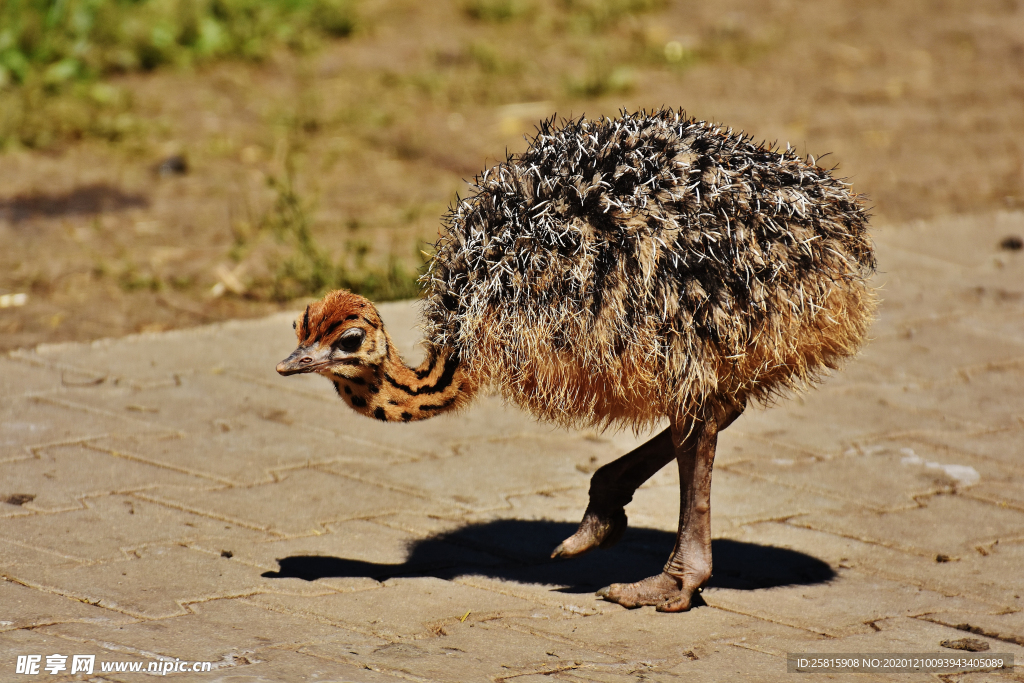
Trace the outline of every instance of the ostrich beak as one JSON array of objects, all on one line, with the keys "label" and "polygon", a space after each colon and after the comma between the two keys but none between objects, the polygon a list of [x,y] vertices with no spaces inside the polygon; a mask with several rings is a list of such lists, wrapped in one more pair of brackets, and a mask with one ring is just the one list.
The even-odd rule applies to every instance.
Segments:
[{"label": "ostrich beak", "polygon": [[329,359],[321,356],[329,355],[330,349],[325,353],[317,348],[313,348],[300,346],[284,360],[277,364],[276,369],[278,373],[284,376],[314,372],[326,365]]}]

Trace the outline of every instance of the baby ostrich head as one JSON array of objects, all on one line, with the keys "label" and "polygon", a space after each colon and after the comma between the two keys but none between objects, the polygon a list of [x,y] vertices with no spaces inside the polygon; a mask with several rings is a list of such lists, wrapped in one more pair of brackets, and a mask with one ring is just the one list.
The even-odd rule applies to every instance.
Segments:
[{"label": "baby ostrich head", "polygon": [[310,304],[293,324],[299,344],[293,353],[277,365],[276,371],[285,376],[304,373],[318,373],[330,378],[367,379],[385,360],[390,347],[389,340],[375,307],[365,298],[342,290],[329,293],[323,300]]},{"label": "baby ostrich head", "polygon": [[294,323],[298,344],[297,350],[275,367],[281,375],[316,373],[329,379],[342,399],[359,413],[384,421],[411,421],[423,419],[464,406],[476,391],[476,385],[460,366],[458,358],[449,350],[429,347],[426,360],[418,369],[409,368],[400,359],[375,307],[365,298],[344,290],[328,293],[321,301],[310,304]]}]

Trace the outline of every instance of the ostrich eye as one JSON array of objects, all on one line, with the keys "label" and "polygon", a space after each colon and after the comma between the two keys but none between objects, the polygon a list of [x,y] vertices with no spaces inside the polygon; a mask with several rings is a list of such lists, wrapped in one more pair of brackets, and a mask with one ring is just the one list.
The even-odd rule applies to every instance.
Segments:
[{"label": "ostrich eye", "polygon": [[365,333],[362,329],[354,328],[345,332],[340,338],[336,345],[344,351],[349,352],[355,352],[361,345],[365,337]]}]

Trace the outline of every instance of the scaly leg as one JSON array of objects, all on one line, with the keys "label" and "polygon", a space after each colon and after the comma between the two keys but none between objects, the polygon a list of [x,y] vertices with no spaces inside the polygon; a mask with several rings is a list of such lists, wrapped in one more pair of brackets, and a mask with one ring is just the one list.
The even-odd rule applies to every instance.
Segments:
[{"label": "scaly leg", "polygon": [[591,480],[588,506],[578,529],[573,535],[562,542],[552,553],[551,558],[567,558],[582,554],[597,547],[609,548],[620,540],[627,527],[627,518],[623,507],[631,501],[635,490],[675,457],[671,429],[666,429],[636,449],[597,470]]},{"label": "scaly leg", "polygon": [[671,430],[680,477],[680,513],[678,534],[674,550],[662,573],[632,584],[613,584],[598,592],[599,596],[629,608],[656,604],[658,611],[670,612],[683,611],[690,609],[692,594],[704,585],[711,576],[710,494],[712,470],[718,433],[738,417],[740,410],[731,409],[717,419],[712,416],[700,421],[683,421],[674,425]]}]

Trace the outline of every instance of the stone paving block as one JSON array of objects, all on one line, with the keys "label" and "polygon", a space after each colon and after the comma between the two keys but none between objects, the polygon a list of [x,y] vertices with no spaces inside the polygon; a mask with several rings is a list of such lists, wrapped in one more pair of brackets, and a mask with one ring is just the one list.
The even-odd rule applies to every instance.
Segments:
[{"label": "stone paving block", "polygon": [[[171,680],[192,683],[277,683],[284,681],[306,681],[328,683],[397,683],[403,680],[366,669],[303,654],[291,650],[270,648],[245,656],[232,657],[229,661],[212,662],[212,670],[192,672],[190,667],[198,662],[186,661],[184,670],[161,674],[160,668],[166,660],[145,659],[119,653],[97,657],[94,676],[77,675],[73,677],[51,679],[58,682],[73,680],[91,683],[137,683],[154,680],[154,676],[170,676]],[[140,673],[101,673],[101,662],[111,663],[134,663],[140,666]],[[146,672],[149,665],[157,667],[153,673]]]},{"label": "stone paving block", "polygon": [[684,681],[698,683],[717,683],[723,680],[740,680],[761,683],[792,683],[794,675],[786,673],[786,659],[754,650],[727,644],[723,644],[717,649],[695,660],[682,662],[668,670]]},{"label": "stone paving block", "polygon": [[[259,652],[259,660],[244,668],[237,670],[238,683],[278,683],[282,681],[304,681],[330,683],[400,683],[406,679],[398,678],[385,673],[320,656],[306,654],[302,652],[280,649],[266,649]],[[196,675],[194,679],[195,683],[208,683],[208,680]],[[225,683],[235,683],[229,679]]]},{"label": "stone paving block", "polygon": [[871,363],[871,358],[899,359],[899,363],[890,363],[891,381],[921,380],[929,382],[954,382],[961,378],[960,369],[980,368],[992,365],[1013,364],[1024,360],[1024,345],[1009,339],[995,336],[943,320],[919,321],[896,336],[876,339],[871,342],[871,351],[866,360]]},{"label": "stone paving block", "polygon": [[574,449],[583,449],[576,457],[589,459],[589,449],[572,439],[518,438],[496,442],[470,442],[460,448],[457,456],[384,466],[372,467],[362,464],[328,465],[323,468],[341,474],[353,475],[382,486],[394,486],[471,510],[508,508],[507,497],[512,495],[588,485],[589,476],[576,468],[572,454]]},{"label": "stone paving block", "polygon": [[[270,648],[261,650],[257,654],[235,659],[230,662],[216,662],[212,672],[191,672],[167,674],[170,680],[183,683],[277,683],[297,681],[306,681],[313,683],[402,683],[402,679],[359,667],[305,654],[291,650]],[[154,680],[154,674],[104,674],[102,680],[120,683],[137,683]]]},{"label": "stone paving block", "polygon": [[[37,362],[88,370],[108,377],[110,382],[140,386],[156,386],[174,382],[174,376],[192,373],[199,367],[205,369],[215,367],[259,367],[267,362],[276,363],[294,348],[295,337],[291,327],[293,313],[281,313],[256,321],[230,321],[198,328],[160,333],[142,333],[119,339],[104,339],[85,344],[44,344],[31,351],[18,351],[15,355]],[[278,355],[278,349],[287,349],[281,357],[270,361]]]},{"label": "stone paving block", "polygon": [[[914,651],[913,647],[921,646],[921,652],[933,652],[956,656],[971,656],[966,652],[941,646],[942,641],[960,639],[966,637],[977,638],[989,644],[989,653],[1008,653],[1014,655],[1015,665],[1024,660],[1024,639],[1015,634],[1022,634],[1020,614],[1010,615],[970,614],[954,612],[942,612],[911,619],[898,618],[880,621],[875,624],[880,630],[879,642],[886,643],[890,651]],[[955,627],[965,623],[975,626],[981,624],[982,633],[966,632]],[[875,639],[870,635],[851,638],[851,646],[861,638],[867,643]]]},{"label": "stone paving block", "polygon": [[[355,414],[336,399],[330,402],[299,396],[238,380],[223,374],[196,373],[175,384],[142,390],[120,388],[84,390],[74,397],[81,401],[89,400],[93,405],[111,414],[141,414],[185,437],[180,443],[164,442],[160,458],[172,466],[200,471],[216,466],[212,460],[231,461],[236,453],[242,455],[241,462],[265,477],[267,469],[313,462],[359,458],[384,461],[414,457],[415,453],[387,447],[359,437],[359,422],[373,425],[372,421]],[[237,473],[225,463],[212,473],[222,476]],[[331,430],[339,425],[343,434]]]},{"label": "stone paving block", "polygon": [[[575,488],[558,491],[509,496],[507,500],[510,506],[509,510],[485,512],[478,515],[471,515],[471,519],[488,518],[493,514],[523,520],[544,520],[579,524],[589,500],[587,488],[581,487]],[[632,511],[627,506],[627,514]]]},{"label": "stone paving block", "polygon": [[[827,639],[811,644],[780,639],[767,650],[782,657],[788,652],[880,655],[891,654],[915,654],[932,653],[939,657],[955,657],[972,656],[976,654],[941,647],[939,643],[944,640],[955,640],[972,634],[932,623],[922,618],[895,617],[872,622],[872,630],[839,638]],[[941,679],[935,673],[903,674],[855,674],[855,680],[865,680],[873,677],[879,680],[960,680],[948,674],[943,674]],[[983,656],[990,653],[1012,653],[1019,660],[1018,648],[990,639],[991,650],[977,654]]]},{"label": "stone paving block", "polygon": [[722,588],[709,588],[704,591],[704,598],[709,605],[835,637],[870,631],[869,622],[893,616],[909,616],[932,612],[959,609],[985,610],[986,605],[963,597],[947,597],[935,592],[847,569],[839,568],[836,578],[826,583],[787,586],[751,591],[745,591]]},{"label": "stone paving block", "polygon": [[104,438],[89,442],[90,447],[208,478],[223,484],[239,484],[246,485],[273,482],[275,470],[299,467],[318,462],[364,460],[387,462],[396,458],[407,459],[392,452],[374,448],[363,443],[340,439],[323,431],[306,430],[268,421],[254,415],[238,415],[229,420],[219,419],[180,437],[172,438]]},{"label": "stone paving block", "polygon": [[70,563],[75,564],[74,560],[62,554],[50,552],[5,540],[0,536],[0,570],[6,567],[19,565],[56,564]]},{"label": "stone paving block", "polygon": [[[551,672],[568,667],[583,667],[616,662],[616,659],[576,643],[558,642],[502,627],[500,621],[470,621],[445,624],[437,630],[437,636],[386,645],[366,654],[352,655],[350,661],[377,669],[445,682],[458,683],[462,681],[504,679],[543,672]],[[332,643],[303,647],[303,652],[331,655],[339,649]]]},{"label": "stone paving block", "polygon": [[684,620],[673,619],[671,615],[659,613],[652,608],[629,610],[621,609],[594,616],[557,619],[542,615],[535,617],[512,617],[502,620],[512,627],[555,640],[568,642],[636,663],[643,662],[654,668],[663,669],[709,654],[726,643],[743,640],[769,643],[778,638],[801,638],[817,643],[822,637],[788,626],[706,606],[692,608]]},{"label": "stone paving block", "polygon": [[1018,211],[971,215],[951,215],[925,221],[911,222],[895,227],[884,228],[876,231],[875,238],[881,244],[889,245],[969,268],[982,268],[991,265],[997,257],[1006,258],[1012,256],[1016,259],[1019,255],[998,250],[998,243],[1008,234],[1020,233],[1024,228],[1024,213]]},{"label": "stone paving block", "polygon": [[[740,434],[738,430],[730,428],[719,434],[714,465],[715,469],[732,466],[739,463],[782,460],[798,460],[809,456],[805,451],[792,449],[773,441],[753,438]],[[678,483],[677,469],[673,462],[661,472],[671,472],[673,476],[673,483]],[[761,408],[747,408],[753,413],[760,412]],[[772,409],[768,409],[766,417],[770,420],[770,413]]]},{"label": "stone paving block", "polygon": [[[736,647],[771,656],[781,661],[782,671],[786,671],[786,657],[788,653],[799,654],[825,653],[844,654],[923,653],[941,651],[934,633],[929,632],[929,626],[911,618],[895,618],[875,622],[871,631],[834,638],[809,640],[797,633],[794,637],[783,633],[769,642],[754,636],[731,644]],[[938,677],[929,673],[897,673],[857,674],[822,673],[818,674],[798,674],[799,678],[810,680],[827,680],[850,681],[874,680],[915,682],[920,681],[935,681]],[[690,662],[685,661],[671,670],[675,674],[688,670]],[[949,650],[945,650],[950,654],[967,654]],[[779,665],[775,663],[766,665],[774,669]],[[897,630],[889,631],[895,625]]]},{"label": "stone paving block", "polygon": [[949,677],[949,680],[958,683],[1006,683],[1009,681],[1015,681],[1019,682],[1024,681],[1024,674],[1018,672],[1021,670],[1015,664],[1015,669],[1010,671],[976,672],[968,673],[953,677]]},{"label": "stone paving block", "polygon": [[51,624],[75,622],[95,623],[105,628],[131,621],[131,618],[119,613],[90,605],[77,600],[30,588],[14,582],[0,578],[0,632],[16,629],[34,628]]},{"label": "stone paving block", "polygon": [[[323,535],[242,545],[234,553],[234,559],[268,570],[271,576],[297,577],[342,591],[366,590],[380,588],[380,581],[395,577],[440,573],[447,576],[456,567],[488,567],[500,564],[503,560],[490,555],[438,539],[422,539],[392,528],[364,520],[351,521],[328,525],[329,532]],[[199,546],[207,547],[207,543],[199,542]]]},{"label": "stone paving block", "polygon": [[[592,431],[572,432],[562,429],[549,429],[547,433],[522,433],[512,437],[495,437],[476,440],[471,445],[478,451],[486,450],[489,444],[506,444],[513,450],[520,449],[524,452],[557,453],[568,457],[578,472],[584,476],[578,482],[586,491],[590,478],[599,468],[623,456],[655,436],[660,430],[645,432],[638,436],[630,432],[600,433]],[[456,454],[466,453],[467,445],[459,445],[454,448]],[[529,415],[519,415],[520,421],[534,421]],[[676,469],[666,466],[659,474]]]},{"label": "stone paving block", "polygon": [[959,651],[944,649],[939,641],[963,637],[963,632],[929,622],[921,618],[906,617],[900,616],[873,621],[871,630],[860,633],[851,634],[841,638],[825,640],[813,651],[827,653],[859,653],[868,654],[907,653],[932,653],[952,656],[965,654]]},{"label": "stone paving block", "polygon": [[[620,611],[622,607],[604,600],[596,596],[596,590],[618,578],[637,580],[653,572],[644,570],[627,573],[607,570],[609,566],[621,568],[623,563],[603,554],[592,554],[587,557],[564,561],[549,562],[547,566],[533,566],[517,571],[507,572],[508,578],[497,571],[492,575],[486,575],[482,572],[474,574],[468,573],[452,580],[458,584],[489,591],[529,601],[544,607],[538,614],[566,616],[586,616]],[[652,566],[651,557],[637,563],[641,567]]]},{"label": "stone paving block", "polygon": [[427,549],[446,557],[449,545],[484,553],[483,559],[465,553],[460,563],[430,571],[431,575],[556,607],[568,609],[573,613],[593,613],[595,604],[617,606],[595,600],[593,592],[613,581],[634,581],[659,572],[673,543],[674,534],[654,529],[631,527],[615,548],[567,560],[554,560],[549,557],[553,547],[576,530],[577,522],[559,522],[548,519],[522,519],[517,516],[504,517],[496,515],[470,515],[471,523],[465,522],[417,542],[410,553],[410,562]]},{"label": "stone paving block", "polygon": [[879,448],[900,454],[900,464],[904,470],[915,472],[921,478],[934,477],[937,484],[945,480],[947,492],[955,490],[964,496],[1024,511],[1024,473],[1018,464],[1008,460],[998,461],[960,450],[956,450],[929,443],[926,435],[920,438],[902,439],[897,442],[883,441],[863,446],[863,451],[872,452]]},{"label": "stone paving block", "polygon": [[[537,674],[519,677],[512,679],[517,683],[549,683],[553,680],[568,683],[634,683],[639,680],[662,681],[667,679],[678,680],[677,678],[664,675],[652,674],[650,669],[643,667],[636,669],[620,665],[616,670],[607,670],[612,667],[602,667],[602,670],[597,670],[593,667],[581,668],[576,668],[551,674]],[[638,679],[641,674],[644,679]]]},{"label": "stone paving block", "polygon": [[[780,486],[727,470],[721,470],[714,474],[712,492],[712,522],[714,528],[723,529],[773,519],[779,519],[804,514],[812,510],[821,513],[848,507],[845,503],[813,492]],[[675,507],[678,511],[678,500]]]},{"label": "stone paving block", "polygon": [[[113,414],[144,416],[148,420],[181,432],[197,430],[203,433],[210,429],[223,430],[222,423],[230,427],[232,419],[241,415],[259,417],[269,422],[287,425],[294,422],[294,417],[279,410],[281,403],[294,398],[261,386],[240,381],[222,373],[198,372],[181,378],[178,383],[146,389],[135,389],[128,387],[98,387],[65,392],[63,396],[69,401],[84,402]],[[327,414],[320,402],[298,399],[301,411],[317,410],[316,418],[324,418]]]},{"label": "stone paving block", "polygon": [[888,399],[890,392],[884,387],[857,386],[837,387],[833,390],[823,387],[804,397],[797,397],[766,410],[748,410],[727,430],[751,439],[777,443],[811,455],[828,456],[843,453],[854,443],[879,439],[886,436],[922,432],[942,434],[948,432],[971,433],[985,430],[987,426],[950,416],[913,412],[893,406]]},{"label": "stone paving block", "polygon": [[[119,458],[78,445],[40,448],[34,458],[4,463],[0,463],[0,479],[3,483],[4,492],[23,494],[32,497],[19,506],[5,505],[0,512],[0,517],[22,514],[26,511],[51,512],[80,509],[82,498],[147,490],[160,486],[210,486],[209,481],[124,458]],[[0,536],[5,533],[0,522]]]},{"label": "stone paving block", "polygon": [[389,579],[377,590],[333,594],[315,597],[274,594],[264,594],[251,597],[255,604],[296,614],[310,615],[388,640],[430,637],[433,628],[456,622],[469,611],[475,621],[517,614],[530,614],[544,609],[541,605],[525,600],[432,577]]},{"label": "stone paving block", "polygon": [[[930,386],[929,382],[916,378],[907,376],[896,378],[891,371],[889,359],[880,354],[876,355],[871,352],[875,340],[883,335],[878,332],[879,323],[875,322],[871,328],[871,336],[856,356],[819,386],[828,389],[836,390],[860,386],[878,391],[882,389],[885,393],[891,394],[895,392],[909,390],[923,386]],[[813,388],[804,396],[812,398],[818,389]],[[779,403],[783,406],[788,398]]]},{"label": "stone paving block", "polygon": [[[594,591],[615,580],[638,580],[659,571],[673,543],[674,535],[659,530],[631,527],[616,548],[568,560],[551,560],[550,553],[557,544],[575,531],[578,522],[560,522],[549,519],[524,519],[514,514],[507,517],[490,515],[473,515],[459,524],[445,525],[434,535],[419,540],[412,547],[408,561],[435,553],[445,557],[450,554],[457,563],[429,572],[435,576],[556,607],[569,609],[573,613],[593,613]],[[452,554],[451,545],[483,554],[479,556],[463,552]]]},{"label": "stone paving block", "polygon": [[176,617],[105,627],[92,624],[74,623],[44,627],[42,631],[88,645],[103,643],[107,648],[114,644],[122,651],[151,658],[157,656],[196,661],[229,661],[235,657],[247,657],[266,648],[296,648],[305,644],[332,641],[338,647],[367,652],[387,642],[320,621],[267,610],[244,599],[222,599],[190,604],[191,613]]},{"label": "stone paving block", "polygon": [[[976,457],[964,456],[954,458],[918,444],[884,440],[859,448],[849,449],[844,455],[825,460],[805,456],[801,458],[781,458],[732,465],[728,470],[773,483],[846,501],[878,511],[917,508],[916,498],[972,486],[989,478],[1001,481],[1006,474],[1001,467]],[[714,477],[720,482],[718,470]]]},{"label": "stone paving block", "polygon": [[[963,327],[968,327],[1008,341],[1024,344],[1024,291],[1008,292],[1001,288],[988,293],[998,299],[1010,297],[1015,305],[1012,309],[1008,310],[1009,306],[1002,305],[996,307],[992,310],[971,311],[961,318],[958,324]],[[1017,285],[1018,290],[1024,290],[1024,285]]]},{"label": "stone paving block", "polygon": [[329,382],[319,377],[304,377],[317,382],[314,386],[297,389],[287,382],[298,377],[283,378],[276,375],[269,380],[252,381],[240,375],[230,375],[240,385],[248,382],[259,390],[258,399],[254,404],[258,416],[302,429],[322,430],[344,442],[369,446],[392,460],[446,457],[455,454],[461,444],[482,440],[498,440],[522,436],[557,437],[567,435],[566,431],[550,424],[535,421],[520,410],[506,407],[500,398],[486,395],[477,398],[466,410],[456,414],[447,414],[428,420],[405,424],[384,423],[355,413],[338,398]]},{"label": "stone paving block", "polygon": [[71,375],[65,374],[62,378],[62,373],[58,370],[18,361],[9,357],[1,357],[0,362],[0,395],[5,403],[13,398],[27,394],[58,390],[62,388],[62,379],[68,383],[87,381],[95,378],[75,374]]},{"label": "stone paving block", "polygon": [[1018,476],[1010,476],[1007,481],[1001,481],[985,480],[968,490],[963,492],[965,496],[1000,506],[1013,508],[1024,512],[1024,477]]},{"label": "stone paving block", "polygon": [[873,443],[859,444],[855,451],[866,454],[888,453],[900,456],[900,466],[926,476],[935,476],[939,482],[943,479],[956,491],[966,493],[992,483],[1016,484],[1021,481],[1017,474],[1018,468],[1010,462],[1002,462],[972,453],[939,446],[929,441],[929,435],[902,438],[892,441],[884,439]]},{"label": "stone paving block", "polygon": [[[454,534],[453,543],[481,549],[505,561],[492,565],[465,565],[434,574],[443,578],[454,577],[457,582],[523,598],[578,614],[614,611],[622,608],[595,598],[594,591],[613,582],[633,582],[660,572],[673,546],[675,532],[632,526],[613,549],[597,551],[571,560],[551,560],[547,554],[556,544],[575,529],[576,523],[537,522],[507,519],[464,528]],[[712,585],[747,589],[827,580],[833,574],[829,566],[811,554],[725,538],[714,540],[712,545],[716,564]]]},{"label": "stone paving block", "polygon": [[[330,404],[335,420],[326,426],[337,433],[348,435],[404,452],[416,454],[417,459],[447,457],[461,453],[466,446],[481,447],[488,443],[500,443],[517,438],[563,440],[580,438],[552,424],[536,421],[521,410],[506,406],[496,395],[477,398],[464,412],[442,415],[429,420],[405,424],[385,423],[356,414],[334,396]],[[606,452],[611,459],[617,449],[595,443],[590,446],[602,457]]]},{"label": "stone paving block", "polygon": [[[725,469],[718,469],[714,472],[711,496],[712,527],[719,530],[756,522],[840,509],[849,505],[833,497],[826,497],[812,490],[804,490],[782,485]],[[628,517],[636,524],[675,532],[678,526],[679,501],[680,495],[678,484],[665,486],[646,486],[639,489],[626,509]]]},{"label": "stone paving block", "polygon": [[219,548],[246,546],[268,538],[266,534],[124,495],[112,495],[82,499],[83,508],[49,515],[39,514],[0,521],[0,536],[84,562],[117,560],[132,556],[131,550],[153,544],[173,542],[184,544],[201,540],[210,547]]},{"label": "stone paving block", "polygon": [[146,421],[88,410],[83,406],[76,406],[57,399],[61,394],[6,397],[0,404],[0,463],[32,457],[33,450],[48,444],[67,443],[110,434],[166,433],[164,429]]},{"label": "stone paving block", "polygon": [[897,392],[891,399],[892,404],[908,410],[933,411],[941,414],[956,415],[962,419],[985,424],[990,430],[1019,427],[1024,419],[1024,357],[1020,367],[998,367],[984,371],[964,372],[957,381],[943,386],[942,390]]},{"label": "stone paving block", "polygon": [[971,553],[978,546],[985,546],[999,539],[1012,540],[1024,537],[1024,512],[989,504],[958,495],[937,495],[921,501],[921,507],[887,513],[845,511],[826,515],[814,513],[790,521],[794,524],[864,540],[933,557],[939,554],[955,557]]},{"label": "stone paving block", "polygon": [[269,579],[261,577],[256,569],[227,558],[176,545],[152,546],[136,551],[138,558],[94,565],[13,567],[5,568],[5,574],[18,582],[141,618],[156,619],[181,615],[188,611],[181,605],[218,598],[250,595],[262,592],[276,592],[301,595],[316,595],[332,592],[327,588],[297,579]]},{"label": "stone paving block", "polygon": [[145,498],[226,521],[231,521],[282,536],[295,536],[324,533],[325,524],[346,519],[368,517],[398,511],[424,512],[448,510],[444,505],[407,492],[377,486],[320,470],[303,468],[277,473],[278,481],[247,487],[231,487],[208,490],[161,487],[146,493]]},{"label": "stone paving block", "polygon": [[983,636],[990,641],[992,651],[1013,653],[1018,663],[1024,662],[1024,612],[1018,611],[995,614],[949,611],[940,613],[924,615],[921,619],[955,629],[956,637],[973,634]]},{"label": "stone paving block", "polygon": [[914,439],[946,451],[951,454],[964,453],[976,455],[998,461],[1012,468],[1018,467],[1024,459],[1024,422],[1018,426],[993,432],[971,435],[951,433],[935,434],[924,434]]},{"label": "stone paving block", "polygon": [[439,416],[433,419],[405,425],[384,424],[373,420],[367,420],[376,433],[385,434],[389,437],[406,432],[405,441],[410,444],[420,444],[421,450],[426,443],[435,442],[445,445],[448,452],[434,451],[438,456],[461,453],[463,445],[479,442],[501,442],[517,438],[535,439],[539,442],[547,440],[579,442],[579,448],[588,450],[590,455],[597,455],[599,460],[609,461],[643,443],[646,439],[633,437],[631,433],[609,431],[601,434],[591,431],[578,432],[567,430],[554,424],[537,420],[518,407],[505,403],[502,397],[489,393],[477,397],[464,412]]},{"label": "stone paving block", "polygon": [[[898,647],[887,642],[882,634],[872,630],[867,633],[835,638],[809,640],[798,633],[792,637],[782,634],[770,641],[752,637],[730,643],[721,643],[716,651],[693,660],[684,660],[669,671],[686,679],[707,680],[699,677],[702,672],[714,673],[716,664],[720,673],[741,672],[741,680],[760,680],[762,675],[768,680],[803,680],[847,681],[851,682],[873,680],[913,683],[935,682],[937,678],[931,673],[847,674],[828,673],[812,674],[788,674],[786,679],[771,677],[786,673],[786,653],[834,653],[841,654],[894,652]],[[761,656],[745,659],[735,650],[740,650]],[[913,645],[909,651],[933,651],[940,648],[922,649],[920,645]],[[909,624],[911,629],[916,628],[913,620],[902,618],[901,623]],[[741,661],[745,661],[745,666],[741,669],[734,668]]]},{"label": "stone paving block", "polygon": [[453,511],[453,515],[419,514],[402,512],[385,514],[373,517],[373,522],[396,530],[405,532],[418,538],[432,537],[464,527],[468,522],[461,511]]},{"label": "stone paving block", "polygon": [[976,552],[945,562],[937,562],[933,556],[926,557],[786,523],[768,522],[729,530],[728,537],[741,542],[789,549],[806,554],[828,564],[834,569],[847,568],[935,591],[948,596],[963,595],[986,603],[994,609],[1024,609],[1024,577],[1016,570],[1024,560],[1024,545],[1004,543],[988,547],[986,556]]},{"label": "stone paving block", "polygon": [[[869,331],[869,341],[893,337],[905,333],[919,322],[941,318],[951,318],[969,311],[974,301],[963,296],[962,288],[955,285],[952,281],[965,282],[971,275],[971,270],[913,252],[881,245],[878,254],[880,270],[873,279],[880,305],[876,310],[876,318]],[[879,362],[886,364],[884,357],[872,352],[870,342],[861,352],[858,358],[867,360],[872,366]]]},{"label": "stone paving block", "polygon": [[[280,559],[295,556],[337,557],[370,565],[400,565],[408,559],[410,546],[418,539],[407,533],[370,521],[359,519],[325,525],[325,533],[319,535],[285,539],[276,539],[240,546],[234,553],[234,559],[260,568],[278,570]],[[196,545],[206,546],[202,541]],[[461,550],[453,547],[452,551]]]},{"label": "stone paving block", "polygon": [[[36,629],[23,628],[0,633],[0,677],[6,681],[16,681],[49,680],[54,681],[69,680],[83,680],[82,676],[68,677],[73,654],[92,654],[97,656],[97,661],[102,658],[121,658],[118,653],[100,646],[83,647],[78,643],[43,633]],[[18,655],[41,655],[39,672],[33,677],[16,674],[17,659]],[[68,657],[66,662],[67,670],[63,672],[63,676],[52,674],[45,670],[47,663],[46,656],[55,654],[62,654]]]}]

